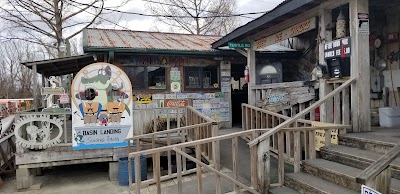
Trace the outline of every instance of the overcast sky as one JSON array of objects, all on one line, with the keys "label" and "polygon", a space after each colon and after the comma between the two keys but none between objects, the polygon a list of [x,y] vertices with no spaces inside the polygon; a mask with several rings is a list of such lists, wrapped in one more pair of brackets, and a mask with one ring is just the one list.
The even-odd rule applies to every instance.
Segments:
[{"label": "overcast sky", "polygon": [[[102,17],[108,18],[113,21],[120,21],[117,23],[127,29],[134,30],[147,31],[152,30],[155,24],[154,18],[150,17],[137,16],[122,14],[121,15],[117,14],[109,14]],[[237,0],[237,13],[262,12],[268,11],[272,9],[282,2],[284,0]],[[131,0],[128,4],[118,9],[119,10],[142,13],[146,13],[151,14],[145,7],[145,2],[141,0]],[[122,27],[117,27],[107,22],[97,27],[108,28],[114,28],[119,29]],[[250,19],[240,17],[240,24],[242,25],[252,20]],[[249,15],[249,17],[256,18],[261,15]],[[156,26],[160,29],[167,29],[162,27]]]}]

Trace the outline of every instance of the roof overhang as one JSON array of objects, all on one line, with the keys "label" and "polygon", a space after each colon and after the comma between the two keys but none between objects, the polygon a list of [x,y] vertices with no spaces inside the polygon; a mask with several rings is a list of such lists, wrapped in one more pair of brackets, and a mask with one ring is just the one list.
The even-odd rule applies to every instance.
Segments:
[{"label": "roof overhang", "polygon": [[28,62],[21,63],[25,66],[31,69],[35,64],[37,69],[37,73],[48,76],[57,76],[69,74],[73,73],[77,73],[81,69],[87,65],[94,63],[97,61],[102,61],[103,55],[90,54],[86,54],[84,55],[74,56],[47,60]]},{"label": "roof overhang", "polygon": [[212,44],[212,48],[215,49],[228,45],[228,42],[232,41],[236,41],[249,40],[248,38],[252,35],[258,32],[262,31],[282,22],[304,12],[318,6],[325,1],[321,0],[288,0],[271,11],[256,19],[236,29],[230,33],[213,43]]}]

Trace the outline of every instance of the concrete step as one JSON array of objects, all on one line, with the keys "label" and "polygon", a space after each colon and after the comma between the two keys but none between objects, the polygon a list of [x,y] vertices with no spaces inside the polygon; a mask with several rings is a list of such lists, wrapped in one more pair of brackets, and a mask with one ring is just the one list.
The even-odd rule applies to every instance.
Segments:
[{"label": "concrete step", "polygon": [[349,194],[358,194],[359,192],[354,191],[350,189],[340,186],[328,181],[319,178],[312,175],[301,172],[299,173],[293,173],[285,174],[285,186],[292,188],[292,189],[304,194],[328,194],[332,193]]},{"label": "concrete step", "polygon": [[[325,147],[321,148],[321,155],[324,159],[342,164],[356,168],[361,169],[365,169],[371,164],[383,155],[382,153],[372,152],[374,151],[362,150],[357,148],[349,147],[342,145],[332,145],[334,146]],[[391,163],[392,173],[392,178],[400,179],[400,159],[398,158]]]},{"label": "concrete step", "polygon": [[300,194],[300,193],[288,187],[277,187],[272,189],[268,192],[271,194]]},{"label": "concrete step", "polygon": [[340,135],[339,138],[339,145],[343,145],[351,147],[358,148],[364,150],[368,150],[380,153],[385,153],[391,149],[395,145],[400,142],[400,139],[395,137],[385,136],[376,134],[372,132],[367,132],[369,133],[349,133],[344,135]]},{"label": "concrete step", "polygon": [[[361,185],[356,182],[356,176],[362,172],[362,170],[334,162],[322,159],[315,159],[313,160],[309,160],[303,161],[303,171],[310,174],[323,179],[334,183],[347,188],[360,192],[361,190]],[[392,178],[391,183],[391,194],[400,194],[400,180]]]}]

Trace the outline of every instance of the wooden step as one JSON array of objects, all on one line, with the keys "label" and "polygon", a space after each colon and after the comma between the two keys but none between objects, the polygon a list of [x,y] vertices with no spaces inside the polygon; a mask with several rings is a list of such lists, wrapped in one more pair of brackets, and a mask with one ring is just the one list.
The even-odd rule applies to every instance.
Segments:
[{"label": "wooden step", "polygon": [[378,135],[372,132],[368,132],[370,133],[349,133],[344,135],[340,135],[339,138],[339,145],[343,145],[347,146],[361,149],[366,150],[368,150],[380,153],[385,153],[391,149],[395,145],[400,142],[400,138],[392,137],[388,136]]},{"label": "wooden step", "polygon": [[311,175],[301,172],[299,173],[293,173],[285,174],[285,186],[289,187],[301,193],[308,194],[328,194],[332,193],[349,194],[358,194],[359,192],[354,191],[350,189],[340,186],[330,182]]},{"label": "wooden step", "polygon": [[[361,185],[356,182],[356,176],[362,172],[362,170],[334,162],[322,159],[316,159],[312,160],[303,161],[303,171],[310,174],[323,179],[334,183],[347,188],[360,192],[361,190]],[[392,178],[391,183],[391,194],[400,194],[400,180]]]},{"label": "wooden step", "polygon": [[300,194],[300,193],[288,187],[279,187],[271,189],[269,193],[272,194]]},{"label": "wooden step", "polygon": [[[325,147],[321,148],[321,155],[324,159],[360,169],[364,169],[366,168],[384,154],[380,153],[374,152],[373,151],[363,150],[357,148],[349,147],[341,145],[332,145],[334,146]],[[392,173],[392,178],[400,179],[400,159],[398,158],[391,163]]]}]

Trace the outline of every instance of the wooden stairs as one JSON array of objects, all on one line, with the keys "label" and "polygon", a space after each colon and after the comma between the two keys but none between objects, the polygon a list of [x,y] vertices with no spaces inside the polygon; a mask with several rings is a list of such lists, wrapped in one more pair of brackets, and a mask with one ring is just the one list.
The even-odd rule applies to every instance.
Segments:
[{"label": "wooden stairs", "polygon": [[[322,148],[320,152],[321,157],[317,159],[307,160],[303,161],[302,170],[298,173],[285,173],[284,187],[277,187],[270,190],[271,194],[319,193],[330,193],[353,194],[360,193],[361,189],[361,185],[356,182],[356,176],[385,153],[391,149],[396,143],[400,142],[400,138],[386,136],[382,136],[371,133],[363,133],[355,134],[339,135],[339,145],[334,145]],[[390,166],[392,170],[391,189],[391,194],[400,194],[400,157],[392,162]]]}]

